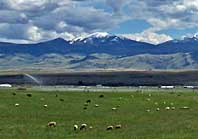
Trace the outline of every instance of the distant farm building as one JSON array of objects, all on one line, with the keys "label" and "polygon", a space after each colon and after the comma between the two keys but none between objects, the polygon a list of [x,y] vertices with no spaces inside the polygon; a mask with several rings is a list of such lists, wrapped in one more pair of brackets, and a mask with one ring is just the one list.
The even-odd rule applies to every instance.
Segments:
[{"label": "distant farm building", "polygon": [[184,88],[189,89],[194,89],[196,87],[194,86],[184,86]]},{"label": "distant farm building", "polygon": [[13,86],[10,84],[0,84],[0,87],[3,88],[11,88]]},{"label": "distant farm building", "polygon": [[159,88],[164,89],[174,89],[176,87],[174,86],[162,86]]},{"label": "distant farm building", "polygon": [[198,86],[184,86],[184,88],[189,89],[198,89]]}]

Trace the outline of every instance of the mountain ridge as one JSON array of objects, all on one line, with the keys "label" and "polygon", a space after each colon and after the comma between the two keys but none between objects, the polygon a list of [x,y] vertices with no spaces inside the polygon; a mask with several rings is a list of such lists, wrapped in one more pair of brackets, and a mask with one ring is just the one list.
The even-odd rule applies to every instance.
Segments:
[{"label": "mountain ridge", "polygon": [[98,34],[96,33],[80,39],[72,40],[68,41],[61,38],[57,38],[49,41],[32,44],[22,44],[6,43],[4,42],[0,43],[0,60],[1,64],[0,69],[25,68],[51,68],[55,67],[58,69],[98,69],[121,68],[125,69],[129,68],[140,69],[148,69],[146,70],[155,69],[198,69],[198,39],[193,37],[191,38],[185,38],[182,40],[176,40],[168,41],[164,43],[156,45],[138,41],[132,40],[114,35],[108,34]]}]

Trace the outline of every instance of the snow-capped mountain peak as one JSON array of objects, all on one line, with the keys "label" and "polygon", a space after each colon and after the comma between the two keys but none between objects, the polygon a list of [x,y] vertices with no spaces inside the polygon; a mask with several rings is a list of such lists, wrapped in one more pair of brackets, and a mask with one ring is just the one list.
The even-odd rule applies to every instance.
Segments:
[{"label": "snow-capped mountain peak", "polygon": [[106,37],[111,36],[109,33],[105,32],[96,32],[91,34],[90,34],[85,38],[91,38],[89,37],[96,38],[102,38]]},{"label": "snow-capped mountain peak", "polygon": [[91,45],[98,46],[105,45],[109,44],[108,45],[116,44],[120,46],[124,43],[126,43],[126,41],[132,41],[132,40],[125,38],[124,37],[111,34],[110,34],[106,32],[97,32],[81,37],[79,37],[75,39],[70,41],[69,43],[72,44],[82,44],[80,45],[86,44],[90,46]]},{"label": "snow-capped mountain peak", "polygon": [[94,39],[103,39],[111,37],[109,36],[114,36],[106,32],[94,32],[96,33],[89,34],[85,36],[76,38],[71,41],[70,40],[70,44],[72,44],[76,42],[81,42],[81,41],[85,43],[86,43],[93,40]]},{"label": "snow-capped mountain peak", "polygon": [[73,40],[76,41],[80,41],[91,38],[103,38],[111,36],[109,33],[105,32],[97,32],[90,34],[83,37],[79,37]]}]

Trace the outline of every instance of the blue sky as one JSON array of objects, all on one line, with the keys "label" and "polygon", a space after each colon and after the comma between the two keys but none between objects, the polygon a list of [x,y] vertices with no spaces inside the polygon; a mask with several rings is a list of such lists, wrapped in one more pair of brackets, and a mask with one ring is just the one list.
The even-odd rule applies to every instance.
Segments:
[{"label": "blue sky", "polygon": [[27,43],[44,41],[60,37],[69,40],[81,36],[85,36],[91,33],[98,32],[106,32],[130,38],[131,39],[157,44],[163,42],[173,39],[178,39],[187,36],[192,36],[198,32],[198,0],[0,0],[0,41],[4,41],[20,43]]},{"label": "blue sky", "polygon": [[126,34],[135,33],[139,33],[151,27],[151,25],[144,20],[135,20],[131,19],[119,24],[119,25],[111,30],[112,33],[115,34]]}]

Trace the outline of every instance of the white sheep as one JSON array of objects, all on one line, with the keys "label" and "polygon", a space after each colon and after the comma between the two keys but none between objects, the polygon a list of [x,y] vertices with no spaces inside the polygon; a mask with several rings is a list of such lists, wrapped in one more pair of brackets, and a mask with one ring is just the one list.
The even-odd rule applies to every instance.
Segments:
[{"label": "white sheep", "polygon": [[95,104],[95,107],[99,107],[99,105],[97,104]]},{"label": "white sheep", "polygon": [[170,107],[167,107],[164,109],[169,110],[170,110]]},{"label": "white sheep", "polygon": [[147,109],[146,112],[151,112],[151,110],[149,109]]},{"label": "white sheep", "polygon": [[20,104],[16,103],[15,105],[16,107],[20,106]]},{"label": "white sheep", "polygon": [[114,127],[111,125],[109,126],[107,126],[106,130],[113,130]]},{"label": "white sheep", "polygon": [[175,110],[175,107],[171,107],[172,110]]},{"label": "white sheep", "polygon": [[189,107],[185,106],[183,107],[179,108],[181,109],[191,109]]},{"label": "white sheep", "polygon": [[47,108],[49,106],[46,104],[42,106],[45,108]]},{"label": "white sheep", "polygon": [[160,108],[155,109],[158,111],[160,111]]},{"label": "white sheep", "polygon": [[74,125],[74,131],[78,130],[79,126],[78,128],[78,125]]},{"label": "white sheep", "polygon": [[112,110],[115,111],[118,109],[114,107],[113,106]]},{"label": "white sheep", "polygon": [[52,121],[48,123],[48,126],[51,127],[56,127],[57,123],[56,125],[56,122]]},{"label": "white sheep", "polygon": [[81,124],[80,130],[86,129],[87,128],[87,124]]}]

